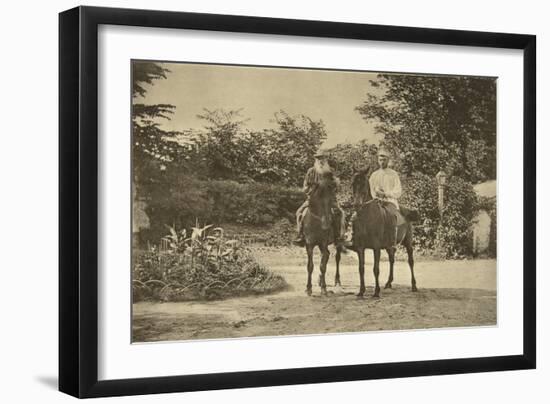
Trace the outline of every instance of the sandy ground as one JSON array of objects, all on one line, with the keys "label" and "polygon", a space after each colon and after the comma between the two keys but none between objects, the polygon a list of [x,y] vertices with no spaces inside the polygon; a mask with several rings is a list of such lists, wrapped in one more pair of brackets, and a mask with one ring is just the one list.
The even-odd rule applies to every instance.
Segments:
[{"label": "sandy ground", "polygon": [[[341,268],[342,287],[333,287],[335,264],[332,256],[327,272],[328,296],[322,297],[317,283],[318,269],[318,258],[314,275],[313,297],[309,297],[304,293],[307,276],[303,251],[295,249],[261,249],[256,252],[257,257],[273,271],[284,276],[290,286],[289,290],[269,295],[233,298],[219,301],[163,303],[140,302],[133,305],[133,342],[197,339],[329,333],[487,325],[495,325],[497,317],[496,290],[496,260],[431,261],[422,259],[414,265],[419,292],[413,293],[410,289],[410,271],[405,261],[396,262],[393,289],[382,289],[380,298],[373,298],[372,252],[368,252],[366,275],[367,293],[364,299],[356,299],[359,281],[355,254],[351,253],[342,259]],[[381,264],[380,283],[384,285],[389,271],[387,261]]]}]

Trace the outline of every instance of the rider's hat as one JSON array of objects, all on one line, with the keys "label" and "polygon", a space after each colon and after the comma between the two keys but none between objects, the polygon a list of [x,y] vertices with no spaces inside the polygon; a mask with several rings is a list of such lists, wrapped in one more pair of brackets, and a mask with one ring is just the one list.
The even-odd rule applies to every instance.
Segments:
[{"label": "rider's hat", "polygon": [[384,148],[380,147],[378,151],[378,156],[384,156],[389,158],[390,156],[390,154],[388,150]]},{"label": "rider's hat", "polygon": [[327,158],[328,157],[326,152],[325,151],[320,149],[320,150],[317,151],[314,156],[316,159],[325,158]]}]

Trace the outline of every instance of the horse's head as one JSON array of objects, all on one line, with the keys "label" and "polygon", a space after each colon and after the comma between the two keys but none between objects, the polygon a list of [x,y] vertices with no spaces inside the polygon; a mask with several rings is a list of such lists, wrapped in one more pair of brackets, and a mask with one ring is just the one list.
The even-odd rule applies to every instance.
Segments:
[{"label": "horse's head", "polygon": [[332,201],[336,192],[337,180],[331,172],[322,176],[318,184],[312,192],[309,201],[309,206],[312,213],[322,218],[323,228],[328,229],[332,221]]},{"label": "horse's head", "polygon": [[370,168],[365,169],[360,171],[353,175],[352,182],[353,198],[354,206],[358,207],[372,199],[372,196],[370,190],[369,180]]}]

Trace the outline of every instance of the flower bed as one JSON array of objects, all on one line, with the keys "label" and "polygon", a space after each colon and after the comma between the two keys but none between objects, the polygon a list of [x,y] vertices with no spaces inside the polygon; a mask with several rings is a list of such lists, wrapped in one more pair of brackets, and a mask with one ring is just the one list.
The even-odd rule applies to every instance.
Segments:
[{"label": "flower bed", "polygon": [[191,237],[187,238],[185,230],[178,232],[171,227],[171,234],[165,238],[166,251],[135,251],[133,258],[133,301],[148,300],[175,301],[213,299],[250,294],[265,294],[286,289],[287,284],[283,277],[274,274],[257,262],[250,251],[235,240],[225,240],[222,228],[212,229],[208,226],[204,228],[194,227]]}]

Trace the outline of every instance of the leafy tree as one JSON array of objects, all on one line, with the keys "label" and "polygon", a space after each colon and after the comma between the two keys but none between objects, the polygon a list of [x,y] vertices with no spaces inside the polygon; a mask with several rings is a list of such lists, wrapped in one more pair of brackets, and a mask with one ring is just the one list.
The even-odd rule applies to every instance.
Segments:
[{"label": "leafy tree", "polygon": [[258,181],[295,186],[301,184],[304,174],[313,162],[313,156],[326,137],[326,130],[322,121],[315,121],[303,115],[292,116],[281,110],[273,116],[277,128],[258,131],[245,130],[246,119],[242,118],[242,110],[225,111],[204,109],[205,113],[198,116],[206,122],[198,143],[193,170],[199,175],[213,179],[230,179],[240,182]]},{"label": "leafy tree", "polygon": [[335,171],[336,175],[343,181],[350,181],[353,175],[359,171],[369,168],[371,172],[378,168],[377,159],[377,154],[378,148],[375,144],[370,144],[365,140],[361,140],[360,142],[352,144],[339,144],[329,150],[329,161],[331,166]]},{"label": "leafy tree", "polygon": [[205,122],[204,130],[200,135],[198,147],[201,161],[206,165],[207,172],[202,174],[214,179],[232,179],[239,178],[245,170],[247,149],[242,149],[244,137],[244,127],[247,120],[242,118],[242,110],[231,110],[227,111],[222,109],[210,110],[205,108],[204,113],[197,116]]},{"label": "leafy tree", "polygon": [[132,96],[135,97],[139,96],[144,97],[146,93],[145,84],[152,85],[155,80],[162,79],[166,79],[166,74],[169,70],[156,63],[145,61],[134,61],[132,65]]},{"label": "leafy tree", "polygon": [[323,121],[315,121],[303,115],[291,116],[282,110],[274,114],[274,122],[277,126],[276,128],[248,134],[247,140],[248,148],[248,174],[254,181],[277,183],[293,186],[301,186],[306,171],[313,163],[315,153],[327,136]]},{"label": "leafy tree", "polygon": [[476,182],[496,177],[496,81],[492,78],[470,77],[464,76],[456,77],[380,74],[371,84],[380,90],[375,94],[370,94],[364,103],[356,108],[366,121],[377,123],[376,130],[384,136],[384,144],[394,152],[401,170],[408,173],[415,171],[434,176],[442,168],[451,175],[457,175],[471,182]]},{"label": "leafy tree", "polygon": [[268,161],[270,169],[278,174],[281,182],[288,185],[301,185],[305,174],[307,170],[313,163],[315,154],[323,142],[327,137],[326,129],[323,120],[315,121],[305,115],[291,116],[282,110],[274,114],[274,120],[277,125],[276,129],[268,130],[266,138],[267,142],[266,145],[270,158]]},{"label": "leafy tree", "polygon": [[139,193],[146,193],[145,188],[158,182],[162,170],[168,162],[173,161],[178,151],[178,144],[170,140],[178,133],[161,130],[159,124],[159,119],[170,119],[170,115],[175,107],[168,104],[147,105],[138,101],[146,97],[147,87],[153,85],[156,80],[165,79],[169,70],[156,63],[138,61],[132,63],[132,95],[133,99],[132,108],[132,144],[134,180]]}]

